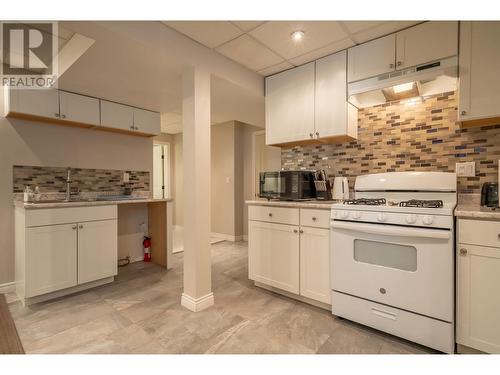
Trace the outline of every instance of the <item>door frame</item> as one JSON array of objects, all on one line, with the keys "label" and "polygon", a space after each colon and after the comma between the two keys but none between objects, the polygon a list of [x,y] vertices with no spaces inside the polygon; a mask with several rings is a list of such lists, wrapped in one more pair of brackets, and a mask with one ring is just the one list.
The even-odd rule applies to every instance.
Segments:
[{"label": "door frame", "polygon": [[256,153],[256,136],[266,134],[265,130],[260,130],[252,133],[252,199],[257,199],[256,182],[255,180],[256,176],[256,165],[255,161]]},{"label": "door frame", "polygon": [[[153,140],[153,158],[154,156],[154,145],[161,145],[167,149],[166,153],[168,156],[168,163],[163,163],[163,185],[166,189],[163,189],[163,199],[171,199],[172,196],[171,187],[171,143],[167,141],[161,141]],[[154,176],[153,174],[151,184],[154,196]],[[165,190],[169,193],[165,195]],[[165,181],[165,176],[167,177],[167,181]],[[153,172],[154,174],[154,169]]]}]

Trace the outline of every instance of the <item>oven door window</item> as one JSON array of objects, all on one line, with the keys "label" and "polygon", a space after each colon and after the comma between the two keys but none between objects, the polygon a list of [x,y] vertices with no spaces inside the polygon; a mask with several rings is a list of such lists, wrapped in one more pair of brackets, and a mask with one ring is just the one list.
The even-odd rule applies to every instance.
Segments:
[{"label": "oven door window", "polygon": [[417,271],[417,249],[413,246],[388,243],[356,239],[354,242],[354,261],[365,263],[412,272]]}]

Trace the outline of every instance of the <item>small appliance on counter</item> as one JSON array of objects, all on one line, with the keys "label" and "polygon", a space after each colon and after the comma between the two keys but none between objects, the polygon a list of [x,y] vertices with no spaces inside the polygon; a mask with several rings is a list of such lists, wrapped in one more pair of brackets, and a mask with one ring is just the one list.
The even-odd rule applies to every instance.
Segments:
[{"label": "small appliance on counter", "polygon": [[327,177],[325,170],[319,170],[314,173],[314,183],[316,191],[316,200],[324,200],[328,201],[332,200],[331,184]]},{"label": "small appliance on counter", "polygon": [[335,177],[333,187],[332,198],[335,200],[345,200],[349,199],[349,188],[348,181],[347,177]]},{"label": "small appliance on counter", "polygon": [[487,182],[482,185],[481,196],[481,206],[494,207],[498,207],[499,205],[498,188],[498,183],[491,182]]},{"label": "small appliance on counter", "polygon": [[293,171],[281,171],[261,172],[259,175],[259,198],[275,199],[291,201],[312,200],[316,198],[316,195],[314,171],[306,170],[297,170]]}]

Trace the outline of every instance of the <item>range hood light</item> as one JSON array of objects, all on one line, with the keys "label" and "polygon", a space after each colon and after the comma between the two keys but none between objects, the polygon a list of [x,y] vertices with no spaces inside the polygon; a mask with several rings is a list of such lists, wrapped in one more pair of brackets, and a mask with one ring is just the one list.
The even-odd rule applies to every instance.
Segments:
[{"label": "range hood light", "polygon": [[395,94],[396,94],[412,90],[413,88],[414,82],[409,82],[407,83],[401,84],[393,86],[393,90]]}]

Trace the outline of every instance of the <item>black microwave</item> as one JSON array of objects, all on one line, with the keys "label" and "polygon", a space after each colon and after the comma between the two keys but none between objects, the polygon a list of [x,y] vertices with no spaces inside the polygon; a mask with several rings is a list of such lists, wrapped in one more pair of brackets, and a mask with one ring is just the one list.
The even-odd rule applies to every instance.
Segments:
[{"label": "black microwave", "polygon": [[298,170],[300,171],[285,171],[261,172],[259,176],[259,197],[268,199],[291,200],[291,201],[313,199],[316,197],[316,192],[314,182],[314,171]]}]

